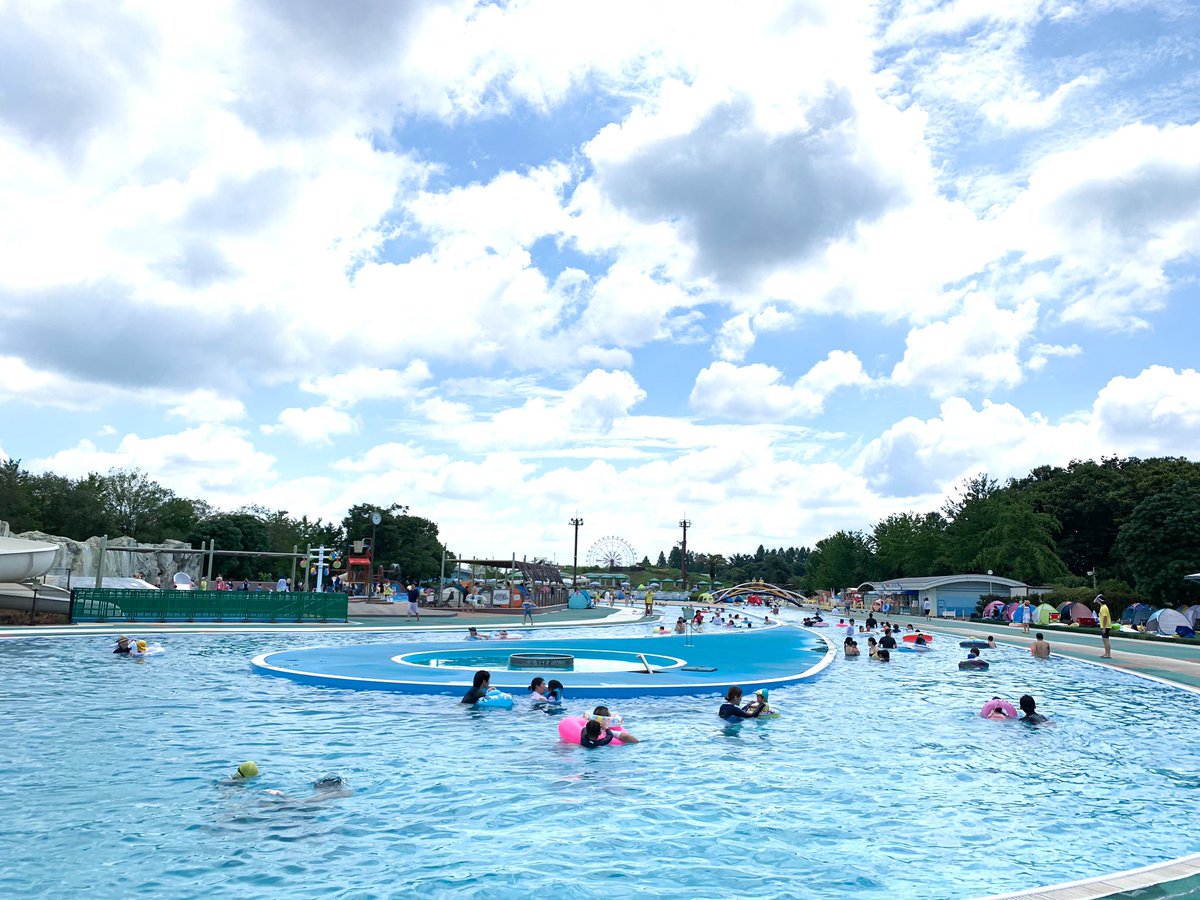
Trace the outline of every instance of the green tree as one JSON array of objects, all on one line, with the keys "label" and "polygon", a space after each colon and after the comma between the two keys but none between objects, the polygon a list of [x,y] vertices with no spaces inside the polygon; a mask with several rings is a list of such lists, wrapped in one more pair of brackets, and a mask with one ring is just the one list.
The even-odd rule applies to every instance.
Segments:
[{"label": "green tree", "polygon": [[[350,508],[342,524],[347,541],[365,540],[369,542],[373,532],[376,540],[374,558],[376,567],[397,568],[399,578],[419,580],[434,577],[440,572],[443,547],[438,538],[438,526],[430,520],[408,515],[406,506],[394,504],[385,509],[369,504],[358,504]],[[374,527],[370,518],[377,512],[381,515],[380,525]]]},{"label": "green tree", "polygon": [[664,552],[660,551],[656,564],[657,567],[662,568],[667,568],[667,560]]},{"label": "green tree", "polygon": [[1054,536],[1059,527],[1057,521],[1047,514],[1036,512],[1020,498],[1011,494],[1003,494],[989,499],[990,527],[981,535],[981,548],[969,566],[978,572],[989,570],[1031,584],[1047,584],[1067,574],[1067,569],[1055,551]]},{"label": "green tree", "polygon": [[1137,505],[1119,531],[1117,545],[1120,555],[1134,576],[1136,589],[1159,603],[1174,605],[1184,602],[1200,602],[1200,586],[1184,580],[1184,576],[1200,571],[1200,488],[1184,483],[1148,497]]},{"label": "green tree", "polygon": [[159,528],[162,508],[167,501],[174,498],[174,494],[151,479],[145,473],[135,469],[111,469],[103,479],[102,498],[105,511],[114,529],[120,534],[142,539],[147,532]]},{"label": "green tree", "polygon": [[0,519],[9,522],[12,532],[17,533],[36,529],[36,522],[33,513],[29,491],[29,473],[21,468],[20,460],[8,459],[0,464]]},{"label": "green tree", "polygon": [[282,575],[290,575],[292,566],[290,561],[267,557],[239,556],[221,557],[219,551],[237,551],[270,552],[270,539],[266,525],[253,513],[241,511],[233,513],[219,513],[195,524],[189,532],[187,540],[196,547],[208,541],[214,541],[217,554],[214,565],[214,576],[220,574],[231,580],[257,578],[260,572],[268,571]]},{"label": "green tree", "polygon": [[866,535],[857,531],[840,531],[817,542],[809,560],[809,571],[807,580],[808,590],[828,589],[836,591],[846,587],[857,586],[869,578],[870,548]]},{"label": "green tree", "polygon": [[873,555],[871,569],[873,578],[884,579],[949,574],[948,549],[945,520],[938,512],[924,514],[906,513],[891,515],[876,525],[870,538]]}]

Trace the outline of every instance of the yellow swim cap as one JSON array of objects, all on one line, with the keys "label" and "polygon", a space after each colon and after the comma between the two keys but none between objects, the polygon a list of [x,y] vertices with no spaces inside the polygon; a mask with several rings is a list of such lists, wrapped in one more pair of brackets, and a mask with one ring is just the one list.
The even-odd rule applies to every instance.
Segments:
[{"label": "yellow swim cap", "polygon": [[137,640],[137,646],[138,650],[143,651],[147,650],[147,642],[144,640]]},{"label": "yellow swim cap", "polygon": [[259,775],[259,771],[255,762],[251,761],[246,761],[239,765],[236,773],[236,777],[241,778],[251,778]]}]

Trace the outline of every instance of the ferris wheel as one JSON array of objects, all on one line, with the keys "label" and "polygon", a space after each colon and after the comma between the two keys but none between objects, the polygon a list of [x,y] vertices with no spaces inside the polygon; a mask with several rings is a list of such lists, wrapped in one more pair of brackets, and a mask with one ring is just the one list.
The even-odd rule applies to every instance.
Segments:
[{"label": "ferris wheel", "polygon": [[605,536],[596,541],[588,551],[585,559],[586,565],[590,568],[604,568],[609,570],[626,569],[636,564],[637,560],[635,550],[629,542],[617,536]]}]

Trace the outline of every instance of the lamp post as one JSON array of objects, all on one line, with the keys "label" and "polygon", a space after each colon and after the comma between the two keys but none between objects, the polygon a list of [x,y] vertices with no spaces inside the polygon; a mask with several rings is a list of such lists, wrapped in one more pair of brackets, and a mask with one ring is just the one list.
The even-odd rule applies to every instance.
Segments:
[{"label": "lamp post", "polygon": [[687,586],[687,530],[691,523],[687,518],[680,520],[679,524],[682,529],[681,558],[681,580],[683,583],[683,589],[686,595],[688,591]]},{"label": "lamp post", "polygon": [[1096,570],[1093,568],[1087,572],[1087,575],[1092,577],[1093,583],[1093,591],[1095,591],[1097,586],[1096,577]]},{"label": "lamp post", "polygon": [[987,572],[989,583],[988,594],[990,598],[993,594],[992,580],[993,570],[989,569]]},{"label": "lamp post", "polygon": [[579,529],[585,521],[580,517],[576,516],[570,520],[569,524],[574,527],[574,537],[573,574],[572,585],[573,589],[578,588],[578,543]]},{"label": "lamp post", "polygon": [[375,549],[376,527],[381,523],[381,515],[378,511],[374,511],[371,516],[372,526],[372,534],[370,552],[370,566],[368,574],[368,599],[373,598],[374,590],[374,557]]}]

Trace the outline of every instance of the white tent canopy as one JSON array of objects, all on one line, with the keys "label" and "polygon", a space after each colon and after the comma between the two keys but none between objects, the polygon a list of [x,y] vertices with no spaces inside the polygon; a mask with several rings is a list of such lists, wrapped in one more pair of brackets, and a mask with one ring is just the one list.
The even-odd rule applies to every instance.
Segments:
[{"label": "white tent canopy", "polygon": [[1192,624],[1184,615],[1172,609],[1161,609],[1153,614],[1148,621],[1146,627],[1147,632],[1173,636],[1177,633],[1176,628],[1181,626],[1191,628]]}]

